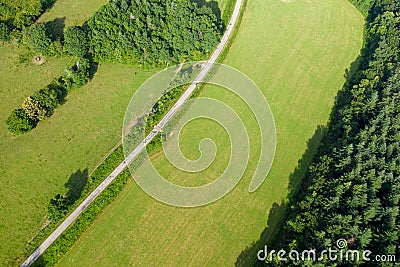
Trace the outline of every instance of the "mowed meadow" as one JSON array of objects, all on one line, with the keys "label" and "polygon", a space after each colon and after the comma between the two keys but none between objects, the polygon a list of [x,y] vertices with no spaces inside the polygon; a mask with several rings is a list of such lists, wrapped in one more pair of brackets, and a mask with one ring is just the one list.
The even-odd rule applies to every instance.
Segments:
[{"label": "mowed meadow", "polygon": [[[11,111],[19,106],[27,96],[49,84],[52,80],[64,74],[65,70],[76,63],[76,58],[67,56],[46,58],[46,63],[40,66],[32,64],[33,52],[11,44],[1,44],[0,49],[0,72],[1,76],[0,83],[0,172],[2,178],[0,182],[0,266],[11,266],[24,260],[21,255],[26,245],[48,222],[46,219],[48,203],[56,194],[68,192],[66,185],[71,176],[81,173],[91,173],[115,145],[120,143],[124,114],[130,100],[136,89],[158,70],[148,70],[133,66],[114,63],[100,63],[93,79],[87,85],[75,90],[68,95],[66,103],[58,108],[52,117],[45,120],[32,131],[21,136],[13,136],[8,132],[5,122]],[[52,7],[37,20],[41,23],[51,22],[56,29],[61,30],[73,25],[81,25],[108,0],[92,0],[88,1],[70,0],[57,0]],[[226,0],[217,1],[221,7],[225,6]]]},{"label": "mowed meadow", "polygon": [[[318,134],[313,138],[319,126],[326,125],[336,95],[345,81],[345,71],[359,54],[363,38],[363,17],[347,0],[295,0],[291,1],[269,0],[249,0],[241,26],[225,63],[238,69],[255,81],[266,97],[274,114],[277,130],[277,149],[274,163],[270,173],[262,186],[254,193],[248,194],[247,189],[258,160],[260,142],[256,123],[248,107],[237,97],[218,87],[209,86],[204,89],[202,96],[217,98],[232,106],[246,123],[251,141],[250,163],[243,178],[236,188],[226,196],[213,204],[197,208],[178,208],[165,205],[149,197],[131,180],[115,202],[109,206],[60,262],[60,266],[233,266],[242,251],[256,241],[267,225],[271,234],[280,215],[274,208],[286,200],[289,190],[294,190],[302,174],[302,168],[296,170],[299,160],[303,159],[303,165],[309,162]],[[186,174],[169,165],[161,152],[153,154],[153,163],[173,181],[185,185],[199,185],[197,178],[204,183],[211,181],[219,175],[229,159],[229,143],[224,131],[211,121],[198,119],[190,123],[183,129],[181,139],[182,151],[191,159],[198,157],[198,144],[205,136],[213,138],[218,148],[216,163],[200,174]]]},{"label": "mowed meadow", "polygon": [[[1,118],[4,126],[0,128],[1,150],[0,168],[3,177],[0,189],[1,202],[0,207],[1,220],[0,227],[1,259],[0,263],[9,263],[24,247],[27,241],[31,239],[41,228],[46,222],[44,218],[47,212],[47,206],[50,200],[55,194],[68,191],[64,186],[72,174],[87,169],[91,172],[104,155],[120,141],[124,112],[134,89],[138,88],[152,73],[134,67],[118,64],[108,64],[100,65],[94,79],[87,85],[73,92],[69,95],[65,104],[58,109],[52,117],[46,120],[33,131],[22,136],[14,137],[9,134],[4,123],[11,110],[19,105],[27,95],[32,92],[28,89],[35,88],[39,89],[58,75],[62,74],[65,68],[73,64],[74,60],[62,59],[51,59],[44,65],[40,72],[23,70],[23,77],[20,72],[14,73],[15,80],[2,80],[0,97],[2,101]],[[45,82],[32,82],[28,79],[36,80],[39,75]]]},{"label": "mowed meadow", "polygon": [[[64,186],[72,174],[85,170],[92,171],[98,163],[120,140],[124,113],[132,94],[154,72],[143,70],[137,67],[111,63],[98,65],[97,73],[89,84],[70,93],[65,104],[57,109],[54,115],[46,120],[33,131],[18,137],[12,136],[7,130],[5,121],[13,109],[19,106],[27,96],[50,83],[54,79],[64,74],[64,70],[75,64],[76,59],[71,57],[48,58],[45,64],[38,66],[31,63],[33,53],[6,43],[0,47],[0,55],[2,59],[0,66],[0,101],[1,105],[0,114],[0,172],[2,178],[0,184],[0,266],[12,266],[27,244],[46,223],[47,206],[55,194],[68,191]],[[87,5],[82,5],[80,1],[57,1],[52,9],[43,15],[51,21],[61,16],[69,16],[70,24],[88,17],[106,1],[97,1],[97,7],[86,10],[86,16],[82,18],[82,13],[71,11],[64,2],[68,2],[83,11]],[[65,14],[55,10],[60,5]],[[41,18],[42,22],[47,21]]]}]

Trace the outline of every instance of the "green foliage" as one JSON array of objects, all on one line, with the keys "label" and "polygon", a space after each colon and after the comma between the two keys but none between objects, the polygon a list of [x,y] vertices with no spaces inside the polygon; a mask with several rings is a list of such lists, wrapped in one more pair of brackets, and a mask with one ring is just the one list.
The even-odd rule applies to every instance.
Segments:
[{"label": "green foliage", "polygon": [[91,50],[96,60],[101,61],[115,61],[136,63],[165,64],[169,62],[179,62],[185,60],[199,60],[212,50],[219,41],[222,30],[222,26],[211,8],[204,6],[200,7],[188,0],[176,1],[147,0],[141,1],[116,0],[110,2],[99,10],[88,22]]},{"label": "green foliage", "polygon": [[64,34],[64,44],[68,52],[76,56],[81,57],[85,56],[88,52],[89,46],[88,37],[86,33],[82,28],[78,26],[74,26],[67,29]]},{"label": "green foliage", "polygon": [[[49,247],[38,261],[34,263],[34,266],[54,266],[78,239],[85,230],[92,224],[95,219],[104,209],[108,205],[115,199],[130,177],[130,171],[127,169],[121,173],[111,185],[104,190],[98,197],[85,211],[70,228]],[[94,190],[119,164],[124,158],[122,145],[120,146],[100,165],[92,175],[84,188],[80,200],[82,200]],[[49,217],[56,223],[66,216],[66,214],[75,208],[75,206],[69,204],[67,198],[57,194],[51,201],[48,210]]]},{"label": "green foliage", "polygon": [[[129,170],[125,169],[116,179],[87,209],[65,233],[51,245],[37,262],[33,266],[54,266],[78,239],[90,226],[107,205],[113,202],[120,192],[124,187],[130,176]],[[176,85],[189,80],[194,71],[190,68],[188,69],[183,69],[171,84],[170,89],[159,99],[146,119],[147,130],[152,128],[163,116],[180,96],[184,88],[183,86],[175,87]],[[98,166],[86,185],[79,200],[85,199],[124,159],[123,146],[119,146],[103,163]],[[48,215],[53,223],[59,222],[63,219],[76,207],[70,204],[81,202],[73,200],[73,203],[69,202],[67,197],[57,194],[50,202],[48,209]],[[161,146],[161,140],[159,135],[147,148],[149,154],[150,153]],[[135,161],[133,167],[141,165],[143,153]],[[134,129],[131,134],[142,133],[144,127],[139,127]],[[174,121],[178,118],[174,116]]]},{"label": "green foliage", "polygon": [[51,6],[52,8],[52,6],[56,0],[42,0],[40,1],[42,6],[42,11],[44,11],[50,8]]},{"label": "green foliage", "polygon": [[59,194],[57,194],[54,198],[50,200],[50,203],[48,207],[48,215],[49,219],[53,222],[57,222],[64,217],[67,213],[70,207],[67,198]]},{"label": "green foliage", "polygon": [[23,109],[15,109],[8,118],[6,122],[9,131],[14,134],[21,134],[29,131],[35,127],[36,123],[35,121],[31,120]]},{"label": "green foliage", "polygon": [[28,45],[33,51],[46,55],[50,54],[50,46],[52,42],[51,38],[46,29],[45,25],[40,23],[41,24],[36,24],[32,26],[27,30],[25,38]]},{"label": "green foliage", "polygon": [[[368,14],[370,19],[366,26],[366,41],[362,60],[367,64],[361,64],[359,69],[346,85],[339,96],[332,115],[328,133],[320,148],[319,155],[308,169],[304,192],[299,203],[293,205],[287,225],[281,232],[286,232],[285,244],[295,249],[315,248],[321,251],[329,246],[334,247],[337,239],[344,238],[351,242],[352,249],[370,250],[375,254],[385,255],[400,253],[398,230],[400,226],[399,216],[400,184],[400,44],[400,14],[392,12],[395,4],[392,2],[378,1]],[[400,8],[398,2],[396,8]]]},{"label": "green foliage", "polygon": [[[31,130],[38,124],[36,123],[43,120],[46,118],[51,116],[57,106],[63,103],[68,92],[74,89],[82,86],[88,82],[90,78],[90,71],[91,65],[89,60],[81,57],[73,67],[67,70],[65,75],[59,78],[44,88],[35,92],[30,96],[26,98],[22,104],[22,109],[15,109],[7,121],[11,133],[23,133]],[[29,125],[29,127],[24,127],[24,125]]]},{"label": "green foliage", "polygon": [[0,40],[1,42],[5,42],[9,40],[10,38],[10,30],[6,24],[2,22],[0,22]]},{"label": "green foliage", "polygon": [[348,0],[359,9],[362,14],[367,15],[371,8],[375,2],[375,0]]},{"label": "green foliage", "polygon": [[22,109],[25,110],[26,113],[28,117],[32,120],[40,120],[38,121],[44,120],[47,115],[48,115],[47,111],[43,105],[38,101],[30,97],[27,97],[24,101],[22,105]]},{"label": "green foliage", "polygon": [[74,66],[66,71],[66,73],[62,79],[68,91],[70,91],[73,89],[78,88],[82,86],[88,82],[90,78],[90,71],[91,65],[89,60],[85,58],[80,58]]},{"label": "green foliage", "polygon": [[48,217],[54,225],[63,218],[64,218],[66,214],[70,211],[73,204],[75,204],[76,200],[80,198],[82,191],[86,185],[88,180],[88,169],[82,170],[84,171],[79,170],[70,176],[68,182],[64,185],[68,190],[67,194],[60,195],[62,194],[57,194],[54,198],[50,200],[48,207]]},{"label": "green foliage", "polygon": [[24,27],[28,26],[33,23],[36,19],[43,11],[42,6],[42,2],[39,0],[26,0],[22,1],[14,0],[0,0],[0,21],[7,22],[11,24],[15,28],[21,29]]},{"label": "green foliage", "polygon": [[222,20],[226,26],[230,21],[236,4],[236,1],[234,0],[227,0],[225,9],[223,15]]},{"label": "green foliage", "polygon": [[67,231],[60,236],[45,252],[37,262],[35,262],[33,266],[54,266],[61,258],[72,246],[78,239],[92,224],[97,216],[104,210],[106,206],[113,202],[130,177],[129,170],[125,170],[87,209]]},{"label": "green foliage", "polygon": [[52,42],[49,47],[49,55],[54,56],[59,56],[63,54],[64,53],[64,49],[63,45],[60,40],[56,40]]}]

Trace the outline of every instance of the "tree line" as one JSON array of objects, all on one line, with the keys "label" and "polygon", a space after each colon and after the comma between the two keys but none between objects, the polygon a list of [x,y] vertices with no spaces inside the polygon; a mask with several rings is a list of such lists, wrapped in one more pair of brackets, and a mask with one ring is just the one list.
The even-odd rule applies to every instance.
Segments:
[{"label": "tree line", "polygon": [[112,61],[127,62],[137,64],[164,64],[181,62],[185,60],[200,60],[218,44],[222,30],[222,22],[213,12],[211,8],[188,0],[179,1],[167,0],[115,0],[102,7],[87,23],[87,32],[90,39],[90,49],[96,61]]},{"label": "tree line", "polygon": [[90,71],[91,65],[89,60],[81,57],[74,66],[66,70],[64,75],[59,78],[54,80],[46,87],[34,92],[33,94],[25,99],[20,108],[14,109],[6,121],[9,131],[14,134],[21,134],[29,131],[36,127],[39,122],[42,121],[53,114],[55,109],[61,104],[63,104],[68,93],[74,89],[80,87],[88,82],[90,77]]},{"label": "tree line", "polygon": [[[289,208],[286,221],[275,237],[275,245],[297,250],[314,249],[321,251],[329,247],[336,248],[336,240],[346,239],[348,249],[361,251],[370,250],[375,255],[400,255],[399,239],[400,159],[400,3],[396,1],[376,0],[364,1],[352,0],[361,12],[366,12],[365,43],[362,55],[358,62],[358,70],[351,76],[338,96],[330,121],[328,131],[320,146],[319,151],[308,169],[303,186]],[[321,262],[281,262],[277,260],[266,263],[257,262],[255,265],[289,266],[294,265],[306,266],[333,264],[340,266],[350,262],[330,262],[326,256]],[[375,265],[390,265],[391,263],[375,263]],[[367,264],[361,260],[353,264]]]}]

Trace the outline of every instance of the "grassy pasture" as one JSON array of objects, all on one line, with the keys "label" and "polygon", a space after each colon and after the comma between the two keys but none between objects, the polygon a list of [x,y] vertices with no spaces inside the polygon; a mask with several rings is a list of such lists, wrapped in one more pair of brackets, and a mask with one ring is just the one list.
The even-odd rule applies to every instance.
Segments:
[{"label": "grassy pasture", "polygon": [[[200,208],[188,209],[170,207],[148,197],[132,180],[113,204],[109,206],[90,229],[77,243],[58,265],[63,266],[231,266],[244,248],[257,240],[268,223],[272,230],[278,218],[269,216],[272,207],[281,204],[287,195],[290,177],[307,148],[307,141],[312,138],[318,126],[326,124],[335,96],[344,82],[345,69],[357,56],[362,45],[363,17],[345,0],[295,0],[288,2],[277,0],[254,0],[249,2],[239,33],[227,58],[226,63],[241,70],[257,83],[270,103],[276,121],[278,145],[273,167],[262,187],[250,195],[247,190],[256,161],[251,159],[243,179],[233,191],[217,202]],[[198,143],[206,132],[214,139],[220,152],[214,166],[200,174],[185,174],[168,165],[163,155],[157,152],[153,157],[154,163],[175,182],[191,186],[206,183],[222,171],[220,166],[227,162],[227,140],[222,131],[205,119],[188,123],[182,134],[181,145],[188,158],[196,158],[198,154]],[[202,95],[219,99],[232,106],[245,121],[251,140],[251,158],[257,158],[259,142],[257,128],[248,108],[236,97],[217,87],[208,86]]]},{"label": "grassy pasture", "polygon": [[39,18],[38,22],[46,22],[51,21],[55,19],[61,19],[65,18],[65,26],[81,25],[90,18],[92,14],[96,11],[103,5],[110,1],[106,0],[92,0],[88,1],[70,0],[57,0],[54,4],[52,8],[45,13]]},{"label": "grassy pasture", "polygon": [[[91,172],[106,153],[120,141],[124,112],[134,91],[155,72],[121,64],[100,64],[93,80],[85,86],[69,94],[67,101],[63,106],[58,108],[53,116],[40,124],[36,129],[25,135],[16,137],[9,134],[6,128],[5,121],[12,110],[20,105],[26,96],[48,84],[55,78],[63,74],[65,69],[75,64],[75,59],[69,57],[57,58],[48,58],[43,66],[32,65],[31,60],[34,55],[24,49],[11,45],[0,45],[0,56],[3,60],[0,64],[0,127],[0,172],[3,178],[0,183],[0,266],[10,266],[22,260],[19,256],[25,245],[46,224],[45,217],[48,203],[53,196],[66,190],[64,186],[73,174],[86,169]],[[40,17],[38,22],[55,22],[54,26],[59,30],[69,26],[82,24],[101,6],[109,1],[103,0],[79,1],[75,0],[57,0],[52,8]],[[224,5],[225,0],[219,0],[220,7]]]},{"label": "grassy pasture", "polygon": [[1,46],[0,51],[4,64],[0,64],[0,71],[2,75],[0,82],[0,99],[1,103],[0,116],[1,125],[0,132],[1,153],[0,158],[0,171],[2,178],[0,184],[0,265],[5,266],[10,265],[23,249],[27,241],[35,235],[45,223],[44,217],[49,200],[57,193],[65,191],[64,185],[72,174],[87,169],[91,172],[99,161],[121,138],[121,130],[124,112],[133,90],[138,87],[153,73],[133,67],[117,64],[108,64],[100,65],[94,79],[87,85],[73,92],[69,95],[65,104],[57,109],[54,115],[40,124],[34,131],[21,136],[15,137],[8,133],[5,123],[6,118],[14,108],[19,106],[23,99],[34,91],[47,85],[52,79],[61,75],[65,69],[75,63],[73,58],[49,58],[43,66],[36,66],[31,63],[17,64],[13,54],[18,52],[13,47]]}]

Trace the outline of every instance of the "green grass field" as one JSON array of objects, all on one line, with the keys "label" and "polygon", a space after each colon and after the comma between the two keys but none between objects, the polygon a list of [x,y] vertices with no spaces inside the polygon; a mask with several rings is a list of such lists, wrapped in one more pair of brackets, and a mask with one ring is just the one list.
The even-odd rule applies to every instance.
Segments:
[{"label": "green grass field", "polygon": [[[245,176],[236,188],[222,199],[210,205],[198,208],[188,209],[171,207],[158,202],[145,194],[132,180],[114,203],[106,209],[96,222],[75,245],[58,265],[65,266],[231,266],[244,248],[257,240],[269,221],[269,226],[273,228],[278,218],[268,216],[272,206],[281,204],[287,196],[290,177],[307,148],[307,141],[312,137],[318,126],[326,124],[336,94],[343,84],[345,70],[357,56],[362,45],[363,17],[345,0],[295,0],[288,2],[277,0],[250,0],[239,32],[225,63],[239,69],[253,79],[263,91],[271,106],[277,126],[277,152],[272,170],[261,188],[250,195],[247,190],[256,162],[251,160]],[[207,132],[213,137],[221,151],[214,166],[201,174],[186,175],[167,165],[162,153],[156,153],[153,157],[155,164],[174,181],[189,185],[198,185],[197,178],[203,183],[212,180],[212,175],[219,174],[224,163],[227,159],[227,142],[222,130],[215,126],[210,132],[211,121],[201,120],[187,124],[181,142],[189,158],[195,157],[198,149],[198,142]],[[207,87],[202,95],[220,99],[233,106],[242,118],[251,118],[245,121],[250,131],[250,137],[257,136],[255,121],[250,117],[248,108],[234,96],[216,87]],[[259,141],[255,138],[251,144],[251,158],[257,158]]]},{"label": "green grass field", "polygon": [[106,0],[92,0],[88,1],[70,0],[57,0],[54,5],[49,11],[45,13],[39,18],[38,22],[46,22],[51,21],[58,18],[65,18],[65,26],[81,25],[90,18],[92,14],[96,11],[103,5],[110,1]]},{"label": "green grass field", "polygon": [[[71,57],[55,58],[47,58],[45,65],[37,66],[31,63],[32,53],[16,46],[6,44],[0,46],[0,55],[2,59],[0,66],[1,77],[0,82],[0,141],[1,145],[0,172],[3,178],[0,182],[0,240],[0,266],[10,266],[25,259],[18,257],[27,244],[46,223],[45,218],[48,203],[55,194],[65,192],[64,185],[72,174],[85,169],[91,172],[108,152],[120,141],[124,112],[134,91],[155,72],[120,64],[100,64],[93,80],[85,86],[76,90],[69,95],[65,104],[57,109],[54,115],[42,123],[30,133],[17,137],[10,135],[6,128],[5,121],[13,109],[18,107],[26,97],[36,90],[42,88],[64,73],[65,69],[73,65],[76,61]],[[65,17],[65,26],[78,25],[87,20],[97,9],[108,1],[102,0],[79,1],[75,0],[57,0],[53,7],[39,18],[38,22],[46,22]],[[220,0],[219,4],[223,4],[225,0]]]},{"label": "green grass field", "polygon": [[122,120],[126,106],[132,93],[128,88],[134,90],[153,73],[118,64],[101,64],[95,77],[88,85],[76,90],[69,95],[66,104],[58,108],[54,115],[42,123],[33,131],[22,136],[15,137],[9,134],[4,123],[11,111],[22,103],[23,99],[34,91],[43,87],[62,74],[66,68],[75,63],[73,58],[49,58],[43,66],[36,66],[29,62],[19,64],[18,54],[24,52],[12,46],[1,46],[0,55],[4,61],[0,66],[2,77],[0,81],[0,97],[2,105],[0,112],[1,125],[0,130],[0,144],[1,148],[0,167],[3,178],[0,183],[0,196],[2,200],[0,204],[0,265],[5,266],[10,265],[23,249],[27,241],[33,237],[45,223],[44,218],[48,202],[57,193],[65,191],[64,185],[72,173],[88,168],[90,172],[102,157],[120,140]]},{"label": "green grass field", "polygon": [[0,54],[7,63],[0,65],[0,71],[8,78],[0,80],[0,97],[2,105],[0,112],[0,144],[1,142],[0,168],[3,178],[0,183],[0,234],[0,266],[9,266],[25,246],[26,242],[36,234],[45,223],[46,208],[51,198],[57,193],[66,192],[64,185],[73,173],[88,168],[89,172],[94,168],[101,159],[120,139],[124,112],[131,96],[135,89],[153,73],[129,66],[117,64],[108,64],[100,65],[94,79],[87,85],[73,92],[69,95],[65,104],[57,109],[54,115],[40,124],[36,129],[29,133],[21,136],[15,137],[9,134],[4,123],[11,111],[22,103],[23,99],[34,91],[47,85],[52,79],[61,75],[65,69],[73,64],[74,60],[70,58],[55,59],[51,57],[43,66],[36,66],[31,63],[19,64],[15,63],[15,48],[4,46],[0,48]]},{"label": "green grass field", "polygon": [[[127,88],[136,88],[152,74],[134,67],[111,64],[100,65],[97,74],[92,82],[69,95],[66,104],[58,109],[52,117],[40,125],[33,132],[17,137],[11,136],[6,129],[5,121],[12,110],[20,105],[24,99],[34,91],[45,86],[64,73],[64,70],[75,63],[74,58],[48,58],[46,63],[41,66],[33,65],[30,61],[33,56],[30,52],[12,45],[2,45],[0,49],[0,55],[3,60],[0,66],[2,77],[0,81],[0,119],[1,123],[0,132],[1,153],[0,158],[0,172],[3,178],[0,183],[0,249],[0,266],[9,266],[24,259],[17,259],[26,244],[46,223],[45,218],[47,205],[54,194],[66,191],[64,185],[72,174],[86,168],[91,172],[101,158],[120,140],[120,131],[125,107],[131,94]],[[82,24],[102,5],[108,1],[90,1],[60,0],[55,3],[52,9],[45,13],[38,21],[45,22],[58,18],[66,18],[65,26]]]}]

